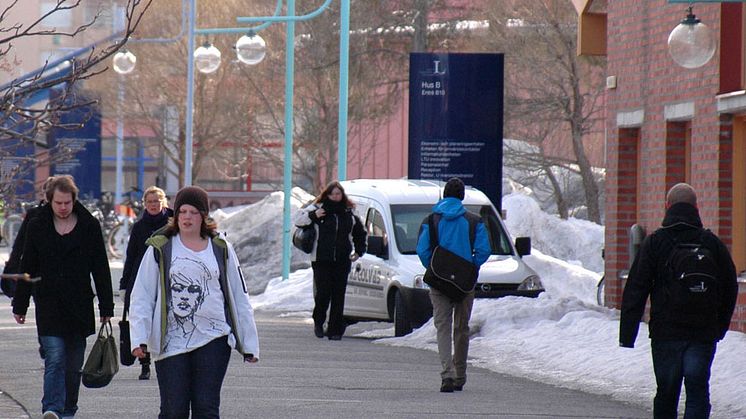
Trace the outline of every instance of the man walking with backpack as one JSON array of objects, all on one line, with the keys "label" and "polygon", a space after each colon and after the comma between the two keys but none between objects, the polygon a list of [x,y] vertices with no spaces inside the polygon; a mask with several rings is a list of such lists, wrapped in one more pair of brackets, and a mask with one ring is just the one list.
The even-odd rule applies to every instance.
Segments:
[{"label": "man walking with backpack", "polygon": [[[429,268],[433,250],[430,238],[431,233],[437,234],[437,245],[457,255],[475,265],[477,269],[486,261],[491,253],[491,248],[485,227],[477,215],[468,212],[462,203],[465,196],[465,184],[458,178],[451,178],[446,184],[443,191],[443,198],[433,208],[433,213],[438,219],[436,232],[431,232],[427,221],[423,222],[418,240],[417,253],[423,265]],[[474,299],[474,287],[459,300],[455,300],[431,285],[430,297],[433,308],[433,319],[437,331],[438,351],[442,367],[440,392],[461,391],[466,381],[466,367],[469,343],[469,322]],[[453,341],[453,356],[450,348]]]},{"label": "man walking with backpack", "polygon": [[703,228],[697,207],[697,198],[694,189],[686,183],[678,183],[669,190],[666,201],[666,213],[661,227],[645,239],[631,267],[623,295],[620,325],[620,347],[633,348],[648,296],[650,296],[650,312],[649,329],[653,365],[657,386],[653,410],[655,418],[676,418],[682,379],[686,389],[685,418],[708,418],[710,413],[709,380],[717,342],[726,335],[734,309],[738,290],[735,268],[727,248],[715,234]]}]

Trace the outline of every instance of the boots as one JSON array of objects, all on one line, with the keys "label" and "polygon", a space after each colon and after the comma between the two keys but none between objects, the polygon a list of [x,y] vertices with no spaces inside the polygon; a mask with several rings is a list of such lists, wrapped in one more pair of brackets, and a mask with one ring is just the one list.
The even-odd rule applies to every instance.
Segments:
[{"label": "boots", "polygon": [[150,364],[149,362],[147,363],[142,363],[141,368],[141,373],[138,378],[140,379],[138,380],[149,380],[150,378]]}]

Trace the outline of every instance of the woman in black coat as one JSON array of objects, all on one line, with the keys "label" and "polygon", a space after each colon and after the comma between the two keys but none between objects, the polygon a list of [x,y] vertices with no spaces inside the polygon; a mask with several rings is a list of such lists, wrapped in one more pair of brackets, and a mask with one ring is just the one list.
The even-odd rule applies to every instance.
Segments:
[{"label": "woman in black coat", "polygon": [[[321,338],[326,334],[330,340],[340,340],[345,330],[343,315],[347,279],[351,268],[351,264],[366,252],[366,232],[359,218],[353,213],[354,203],[347,197],[341,184],[337,181],[332,181],[313,203],[304,209],[295,220],[296,227],[313,223],[317,232],[314,247],[311,253],[311,258],[314,277],[314,300],[315,304],[313,315],[315,336]],[[324,330],[327,309],[329,309],[329,322],[325,334]]]},{"label": "woman in black coat", "polygon": [[[145,241],[157,230],[166,225],[170,217],[173,217],[173,211],[166,207],[167,201],[165,193],[162,189],[152,185],[143,193],[143,201],[145,209],[141,218],[134,223],[132,229],[128,243],[122,277],[120,281],[120,290],[125,290],[125,298],[124,313],[128,313],[130,302],[130,298],[139,267],[143,256],[147,248]],[[140,380],[146,380],[150,378],[150,357],[147,351],[144,358],[139,358],[141,366]]]}]

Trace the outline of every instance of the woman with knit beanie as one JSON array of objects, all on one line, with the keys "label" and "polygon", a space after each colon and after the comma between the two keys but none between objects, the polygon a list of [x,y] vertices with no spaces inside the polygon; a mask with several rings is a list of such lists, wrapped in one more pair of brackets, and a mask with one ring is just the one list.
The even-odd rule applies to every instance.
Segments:
[{"label": "woman with knit beanie", "polygon": [[143,257],[131,295],[130,327],[132,355],[144,359],[147,350],[154,361],[160,394],[160,418],[188,418],[219,417],[221,388],[229,363],[231,347],[236,349],[247,363],[257,363],[259,358],[258,337],[252,309],[235,251],[222,234],[216,232],[216,223],[208,217],[209,205],[208,194],[201,188],[189,185],[177,193],[174,203],[174,215],[165,228],[156,232],[146,242],[149,246]]}]

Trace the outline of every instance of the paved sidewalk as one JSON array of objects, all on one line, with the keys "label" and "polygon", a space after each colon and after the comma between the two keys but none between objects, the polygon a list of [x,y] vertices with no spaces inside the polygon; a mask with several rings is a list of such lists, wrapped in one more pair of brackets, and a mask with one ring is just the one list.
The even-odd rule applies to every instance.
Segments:
[{"label": "paved sidewalk", "polygon": [[[469,380],[463,392],[447,394],[439,393],[439,368],[437,354],[427,351],[373,344],[371,339],[351,336],[369,325],[354,325],[340,342],[314,338],[309,320],[305,318],[285,317],[275,313],[257,312],[257,319],[262,351],[260,362],[255,365],[243,364],[237,353],[233,352],[222,392],[221,417],[225,419],[256,417],[261,418],[472,418],[649,418],[652,414],[644,408],[614,400],[610,397],[585,393],[491,372],[474,366],[469,367]],[[36,331],[33,324],[18,325],[13,322],[8,298],[0,295],[0,392],[0,418],[40,418],[43,367],[37,351]],[[152,418],[157,416],[159,403],[157,380],[138,381],[139,368],[137,364],[131,367],[122,367],[110,385],[101,389],[81,388],[78,419]]]},{"label": "paved sidewalk", "polygon": [[30,415],[23,406],[7,394],[1,391],[0,392],[0,418],[9,419],[13,419],[30,418]]}]

